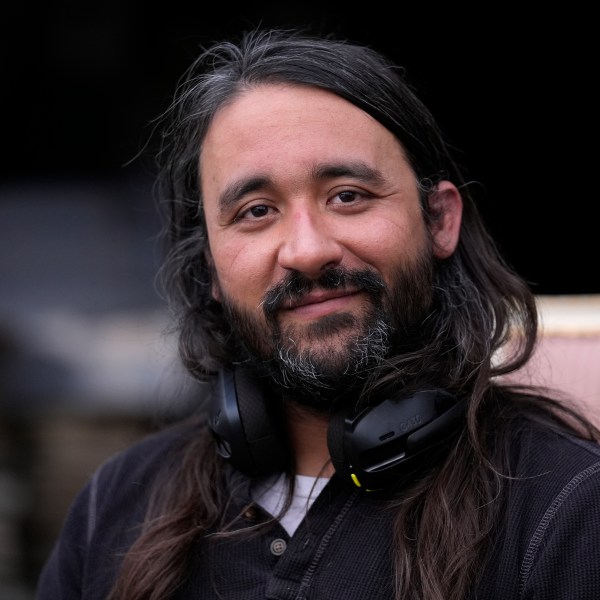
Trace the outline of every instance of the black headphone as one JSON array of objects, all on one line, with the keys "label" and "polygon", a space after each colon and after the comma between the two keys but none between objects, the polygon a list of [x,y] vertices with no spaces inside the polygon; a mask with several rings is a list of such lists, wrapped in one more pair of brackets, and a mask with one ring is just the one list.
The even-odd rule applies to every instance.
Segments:
[{"label": "black headphone", "polygon": [[[328,447],[332,462],[337,474],[361,488],[370,491],[387,487],[416,467],[416,457],[422,457],[424,452],[438,446],[454,432],[465,413],[466,400],[457,401],[455,396],[438,388],[430,388],[408,395],[386,398],[376,404],[355,412],[342,409],[333,414],[328,429]],[[208,424],[216,441],[218,454],[230,462],[239,470],[250,475],[268,474],[283,470],[286,466],[289,454],[280,419],[279,407],[267,401],[268,391],[251,371],[238,368],[232,369],[226,368],[217,373],[217,391],[212,395]]]}]

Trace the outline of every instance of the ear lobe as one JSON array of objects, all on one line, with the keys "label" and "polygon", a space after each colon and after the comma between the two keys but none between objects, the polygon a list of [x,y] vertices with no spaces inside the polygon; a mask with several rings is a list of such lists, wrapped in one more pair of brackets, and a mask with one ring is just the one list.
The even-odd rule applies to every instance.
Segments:
[{"label": "ear lobe", "polygon": [[213,278],[211,284],[211,295],[213,299],[217,302],[221,302],[221,295],[219,286],[217,281]]},{"label": "ear lobe", "polygon": [[454,184],[446,180],[441,180],[428,200],[428,204],[431,221],[430,227],[433,243],[433,253],[436,258],[445,259],[452,255],[455,250],[459,240],[463,206],[462,198],[458,189]]}]

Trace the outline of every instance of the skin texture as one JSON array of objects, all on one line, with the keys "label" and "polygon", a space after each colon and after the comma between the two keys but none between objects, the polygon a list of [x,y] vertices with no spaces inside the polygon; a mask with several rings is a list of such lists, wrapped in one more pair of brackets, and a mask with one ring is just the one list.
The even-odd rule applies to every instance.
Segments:
[{"label": "skin texture", "polygon": [[[333,267],[374,272],[389,289],[393,284],[397,271],[414,264],[428,251],[439,259],[452,254],[458,240],[462,204],[459,192],[452,183],[442,180],[431,200],[435,221],[429,232],[425,223],[415,176],[397,139],[378,122],[350,103],[329,92],[313,88],[277,84],[248,89],[217,113],[204,140],[200,160],[203,205],[214,271],[213,298],[236,307],[252,320],[254,330],[266,332],[259,343],[267,355],[273,340],[263,308],[266,293],[294,271],[313,281]],[[360,332],[372,303],[365,291],[352,284],[329,289],[314,288],[307,293],[291,296],[277,309],[274,316],[283,338],[298,354],[309,352],[326,364],[333,365]],[[315,420],[315,436],[322,441],[308,455],[323,455],[324,429],[321,418],[304,416]],[[290,425],[303,421],[296,414]]]}]

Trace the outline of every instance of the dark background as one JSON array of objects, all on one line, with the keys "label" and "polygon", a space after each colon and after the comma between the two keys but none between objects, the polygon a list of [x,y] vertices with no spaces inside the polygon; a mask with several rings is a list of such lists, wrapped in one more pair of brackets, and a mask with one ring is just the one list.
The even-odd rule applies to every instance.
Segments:
[{"label": "dark background", "polygon": [[442,9],[426,4],[367,4],[352,10],[349,6],[267,3],[256,9],[175,1],[166,4],[111,0],[100,3],[80,2],[8,3],[3,7],[2,43],[2,163],[0,169],[2,181],[51,184],[57,180],[134,181],[138,191],[151,175],[139,160],[124,167],[137,153],[148,134],[150,121],[166,107],[178,78],[195,55],[200,44],[257,24],[306,27],[316,31],[328,31],[376,46],[407,67],[409,78],[419,87],[473,177],[488,190],[481,209],[506,256],[541,295],[600,292],[600,280],[595,271],[594,201],[596,144],[595,33],[591,31],[593,16],[574,5],[561,10],[528,11],[505,3],[489,3],[468,11],[447,7]]}]

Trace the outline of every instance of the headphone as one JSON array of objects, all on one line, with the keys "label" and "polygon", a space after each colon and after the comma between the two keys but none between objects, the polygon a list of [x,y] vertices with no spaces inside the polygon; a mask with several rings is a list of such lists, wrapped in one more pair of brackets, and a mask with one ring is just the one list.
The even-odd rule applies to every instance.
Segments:
[{"label": "headphone", "polygon": [[[354,485],[367,491],[378,490],[389,486],[416,468],[424,457],[424,453],[437,447],[454,433],[466,410],[466,402],[439,388],[427,388],[408,395],[399,395],[383,399],[376,404],[356,411],[344,407],[332,415],[328,428],[327,443],[332,462],[337,474]],[[217,376],[217,388],[211,399],[208,418],[208,425],[216,442],[218,454],[239,470],[251,476],[274,473],[285,469],[289,455],[277,403],[268,401],[268,389],[251,371],[237,367],[222,369]]]}]

